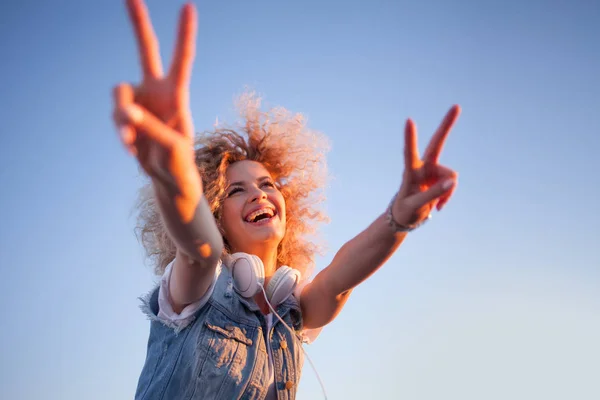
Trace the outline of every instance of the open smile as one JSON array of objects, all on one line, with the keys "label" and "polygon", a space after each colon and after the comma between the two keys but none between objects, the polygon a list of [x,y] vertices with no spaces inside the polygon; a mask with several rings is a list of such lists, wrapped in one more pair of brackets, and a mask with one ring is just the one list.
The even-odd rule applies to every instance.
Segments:
[{"label": "open smile", "polygon": [[275,209],[268,207],[263,207],[253,211],[247,215],[244,219],[245,222],[256,226],[265,225],[271,222],[277,215],[277,213]]}]

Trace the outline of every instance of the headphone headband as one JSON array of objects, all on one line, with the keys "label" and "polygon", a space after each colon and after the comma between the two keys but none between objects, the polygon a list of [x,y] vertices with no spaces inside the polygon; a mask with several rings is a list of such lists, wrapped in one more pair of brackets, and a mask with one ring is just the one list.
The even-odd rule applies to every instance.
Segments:
[{"label": "headphone headband", "polygon": [[[244,298],[251,298],[259,292],[264,285],[265,278],[264,267],[261,259],[255,255],[239,252],[229,256],[224,260],[233,277],[235,290]],[[301,276],[299,271],[288,266],[281,266],[270,279],[269,283],[265,289],[267,299],[272,305],[277,306],[287,299],[293,292],[300,280]]]}]

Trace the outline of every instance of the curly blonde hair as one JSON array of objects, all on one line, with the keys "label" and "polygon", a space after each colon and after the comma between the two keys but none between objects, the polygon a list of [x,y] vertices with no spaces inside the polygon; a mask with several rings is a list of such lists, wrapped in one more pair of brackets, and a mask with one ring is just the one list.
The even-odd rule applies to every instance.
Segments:
[{"label": "curly blonde hair", "polygon": [[[303,114],[293,114],[280,106],[264,112],[260,108],[262,100],[253,93],[246,93],[238,98],[237,107],[242,120],[237,128],[217,127],[212,131],[201,134],[196,140],[195,150],[197,167],[201,176],[205,195],[218,222],[226,184],[225,174],[228,166],[238,161],[247,160],[259,162],[270,172],[285,200],[287,221],[285,235],[278,248],[277,266],[288,265],[299,270],[303,276],[310,276],[314,267],[314,256],[322,251],[316,232],[317,224],[328,219],[318,206],[324,199],[323,191],[327,177],[325,155],[329,148],[329,144],[325,137],[317,132],[307,129]],[[140,191],[137,232],[149,258],[153,259],[155,273],[160,275],[175,257],[176,249],[162,222],[152,188],[149,183]],[[229,251],[226,244],[224,251]]]}]

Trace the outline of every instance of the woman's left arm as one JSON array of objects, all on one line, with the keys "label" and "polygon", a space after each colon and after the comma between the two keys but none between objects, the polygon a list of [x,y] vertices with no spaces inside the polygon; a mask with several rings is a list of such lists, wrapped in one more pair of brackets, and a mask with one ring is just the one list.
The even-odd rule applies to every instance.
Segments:
[{"label": "woman's left arm", "polygon": [[447,114],[431,140],[422,158],[418,155],[417,137],[415,125],[410,119],[406,122],[404,155],[405,165],[402,184],[388,211],[380,216],[366,229],[342,246],[335,256],[330,265],[323,270],[304,288],[300,297],[305,328],[319,328],[329,323],[338,315],[353,289],[380,268],[398,248],[406,237],[407,233],[426,220],[433,209],[441,210],[451,196],[456,186],[457,172],[438,164],[439,156],[445,141],[460,112],[459,106],[453,106]]}]

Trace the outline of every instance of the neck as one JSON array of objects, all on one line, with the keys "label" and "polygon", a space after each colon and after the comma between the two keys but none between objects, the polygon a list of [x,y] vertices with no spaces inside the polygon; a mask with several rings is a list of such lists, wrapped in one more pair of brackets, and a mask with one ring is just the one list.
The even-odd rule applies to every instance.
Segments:
[{"label": "neck", "polygon": [[268,280],[275,272],[277,268],[277,247],[269,246],[253,246],[250,248],[243,248],[233,249],[232,253],[242,252],[254,255],[260,258],[263,264],[264,268],[265,278]]},{"label": "neck", "polygon": [[262,248],[260,249],[256,249],[252,254],[257,255],[262,261],[264,266],[265,276],[267,282],[275,272],[277,267],[277,248]]},{"label": "neck", "polygon": [[[277,246],[268,246],[254,246],[250,248],[233,249],[232,253],[235,253],[239,251],[254,255],[260,258],[264,266],[265,280],[263,287],[266,288],[271,278],[276,271],[277,267]],[[256,302],[263,314],[268,314],[271,312],[267,304],[262,291],[259,291],[254,297],[255,302]]]},{"label": "neck", "polygon": [[[264,266],[265,276],[264,288],[266,288],[271,278],[275,272],[277,268],[277,248],[268,248],[264,247],[266,248],[253,249],[252,254],[258,256],[262,261]],[[255,297],[255,301],[264,315],[268,314],[271,312],[267,304],[262,291],[260,291]]]}]

